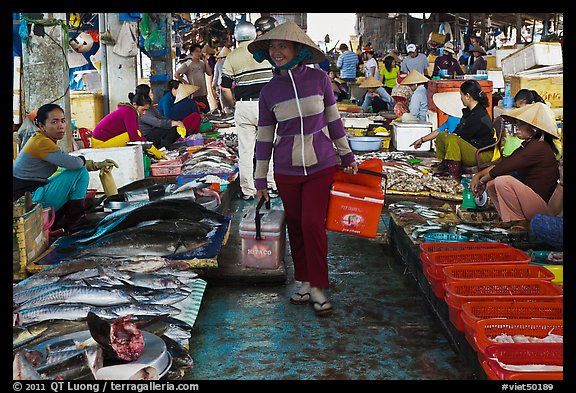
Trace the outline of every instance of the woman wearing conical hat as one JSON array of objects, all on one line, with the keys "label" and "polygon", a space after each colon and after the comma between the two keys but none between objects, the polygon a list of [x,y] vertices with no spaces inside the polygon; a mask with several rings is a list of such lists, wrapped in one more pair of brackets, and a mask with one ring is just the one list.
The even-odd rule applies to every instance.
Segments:
[{"label": "woman wearing conical hat", "polygon": [[427,117],[428,107],[427,86],[428,78],[416,70],[412,70],[400,83],[402,85],[408,85],[412,91],[409,107],[409,113],[415,118],[420,121],[426,121]]},{"label": "woman wearing conical hat", "polygon": [[198,86],[182,83],[180,83],[176,91],[176,96],[174,102],[174,104],[170,110],[167,117],[173,120],[178,120],[184,123],[186,130],[191,131],[195,131],[199,130],[202,119],[202,116],[199,108],[195,100],[191,97],[195,92],[199,90]]},{"label": "woman wearing conical hat", "polygon": [[530,220],[537,214],[551,214],[548,203],[557,186],[559,177],[558,161],[556,157],[557,151],[554,141],[558,136],[557,126],[551,114],[551,109],[545,104],[538,102],[515,109],[501,116],[507,121],[511,122],[515,130],[515,134],[523,141],[520,147],[513,151],[511,155],[502,157],[491,166],[475,174],[471,181],[470,186],[475,195],[481,195],[485,189],[496,209],[502,221],[512,225],[511,229],[528,230]]},{"label": "woman wearing conical hat", "polygon": [[370,107],[372,107],[372,112],[377,113],[381,111],[391,111],[396,103],[394,99],[388,93],[384,88],[382,82],[374,77],[371,76],[365,79],[359,86],[359,87],[367,89],[361,109],[365,113],[370,112]]},{"label": "woman wearing conical hat", "polygon": [[290,299],[290,304],[305,305],[311,303],[318,316],[332,313],[332,306],[323,291],[329,287],[328,270],[328,240],[325,228],[331,185],[339,164],[343,165],[348,173],[357,173],[358,168],[348,142],[343,123],[340,117],[330,79],[324,70],[306,66],[321,62],[326,56],[296,23],[288,21],[273,28],[249,44],[248,49],[258,62],[268,60],[274,68],[273,77],[261,90],[259,98],[259,113],[256,149],[256,170],[254,176],[258,199],[268,199],[266,176],[273,153],[274,177],[284,208],[293,260],[295,280],[303,283]]}]

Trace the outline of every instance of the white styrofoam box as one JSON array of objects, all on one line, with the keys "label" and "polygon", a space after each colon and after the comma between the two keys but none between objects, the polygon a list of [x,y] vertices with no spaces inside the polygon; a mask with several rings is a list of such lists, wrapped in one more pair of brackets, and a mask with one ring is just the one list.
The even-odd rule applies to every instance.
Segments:
[{"label": "white styrofoam box", "polygon": [[530,44],[523,48],[509,55],[502,59],[502,70],[504,75],[510,75],[539,66],[547,66],[563,64],[562,47],[559,42],[536,42]]},{"label": "white styrofoam box", "polygon": [[[106,159],[113,159],[119,166],[119,168],[113,168],[112,173],[114,179],[117,187],[119,188],[133,182],[144,178],[144,174],[143,151],[141,146],[126,146],[124,147],[98,148],[84,148],[69,153],[72,155],[82,155],[87,159],[95,161],[103,161]],[[99,176],[99,171],[91,171],[88,188],[92,188],[97,190],[97,192],[104,192]]]},{"label": "white styrofoam box", "polygon": [[491,80],[493,83],[493,90],[501,89],[505,89],[505,84],[502,70],[487,70],[488,80]]},{"label": "white styrofoam box", "polygon": [[366,128],[371,124],[374,122],[369,117],[364,118],[342,117],[343,123],[345,128]]},{"label": "white styrofoam box", "polygon": [[508,56],[517,51],[519,49],[513,48],[515,49],[498,49],[495,51],[496,61],[496,67],[501,69],[502,65],[502,60],[503,58]]},{"label": "white styrofoam box", "polygon": [[429,134],[433,129],[433,123],[417,121],[395,121],[392,122],[393,125],[392,140],[393,147],[398,151],[417,151],[421,152],[430,151],[432,146],[430,141],[424,142],[418,150],[409,145],[416,140]]}]

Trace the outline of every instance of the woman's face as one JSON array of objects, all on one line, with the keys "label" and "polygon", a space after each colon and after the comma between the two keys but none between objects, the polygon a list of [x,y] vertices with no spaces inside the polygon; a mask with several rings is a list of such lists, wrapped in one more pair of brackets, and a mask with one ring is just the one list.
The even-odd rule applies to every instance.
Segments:
[{"label": "woman's face", "polygon": [[468,93],[463,93],[461,90],[460,92],[460,96],[462,104],[467,107],[470,108],[471,104],[475,101],[474,100]]},{"label": "woman's face", "polygon": [[516,136],[521,139],[526,139],[534,135],[535,133],[534,127],[527,123],[519,120],[514,120],[512,124],[514,128]]},{"label": "woman's face", "polygon": [[296,56],[297,52],[294,44],[292,41],[282,40],[270,40],[269,51],[270,56],[273,60],[276,66],[281,66],[286,64],[292,60]]},{"label": "woman's face", "polygon": [[149,104],[144,104],[146,105],[141,106],[134,104],[134,106],[138,114],[138,118],[142,116],[149,110],[150,106]]},{"label": "woman's face", "polygon": [[192,58],[196,60],[200,60],[202,57],[202,50],[200,47],[196,47],[191,53]]},{"label": "woman's face", "polygon": [[48,111],[48,116],[44,124],[39,124],[39,128],[47,133],[47,135],[54,139],[59,140],[63,139],[66,131],[66,126],[67,122],[63,111],[59,109],[55,109],[49,112]]},{"label": "woman's face", "polygon": [[514,107],[516,108],[520,108],[526,105],[527,105],[526,100],[524,99],[519,99],[514,102]]}]

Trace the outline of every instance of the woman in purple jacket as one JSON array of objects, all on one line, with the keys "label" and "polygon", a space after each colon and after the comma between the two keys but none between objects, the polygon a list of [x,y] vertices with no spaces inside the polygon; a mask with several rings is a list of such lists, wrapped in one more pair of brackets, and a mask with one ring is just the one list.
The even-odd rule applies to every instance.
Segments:
[{"label": "woman in purple jacket", "polygon": [[330,80],[325,71],[305,66],[323,61],[325,55],[296,23],[289,21],[274,28],[248,45],[248,49],[259,63],[267,58],[275,69],[273,77],[260,92],[258,130],[256,146],[256,158],[255,183],[258,199],[269,199],[266,176],[272,154],[274,163],[274,176],[285,211],[294,265],[295,280],[303,284],[290,299],[291,304],[312,304],[317,315],[326,315],[332,313],[332,307],[322,290],[329,287],[327,255],[328,243],[325,226],[331,184],[339,164],[345,165],[345,172],[356,174],[358,169],[354,156],[349,146],[343,124],[338,111]]}]

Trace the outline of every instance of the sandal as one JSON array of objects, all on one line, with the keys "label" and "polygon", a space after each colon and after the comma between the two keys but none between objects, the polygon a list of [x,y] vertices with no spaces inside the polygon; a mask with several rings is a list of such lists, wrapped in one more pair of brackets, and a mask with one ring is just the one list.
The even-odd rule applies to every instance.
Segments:
[{"label": "sandal", "polygon": [[529,231],[529,228],[522,225],[513,225],[507,229],[509,232],[514,233],[518,233],[525,232]]},{"label": "sandal", "polygon": [[[291,304],[300,305],[308,304],[310,301],[310,293],[307,292],[303,294],[302,294],[298,292],[291,296],[289,300]],[[294,296],[298,296],[300,298],[295,299]]]},{"label": "sandal", "polygon": [[[321,303],[320,302],[314,301],[312,303],[315,313],[320,316],[325,316],[331,314],[333,310],[332,307],[328,301],[325,301]],[[324,306],[327,305],[325,309]]]}]

